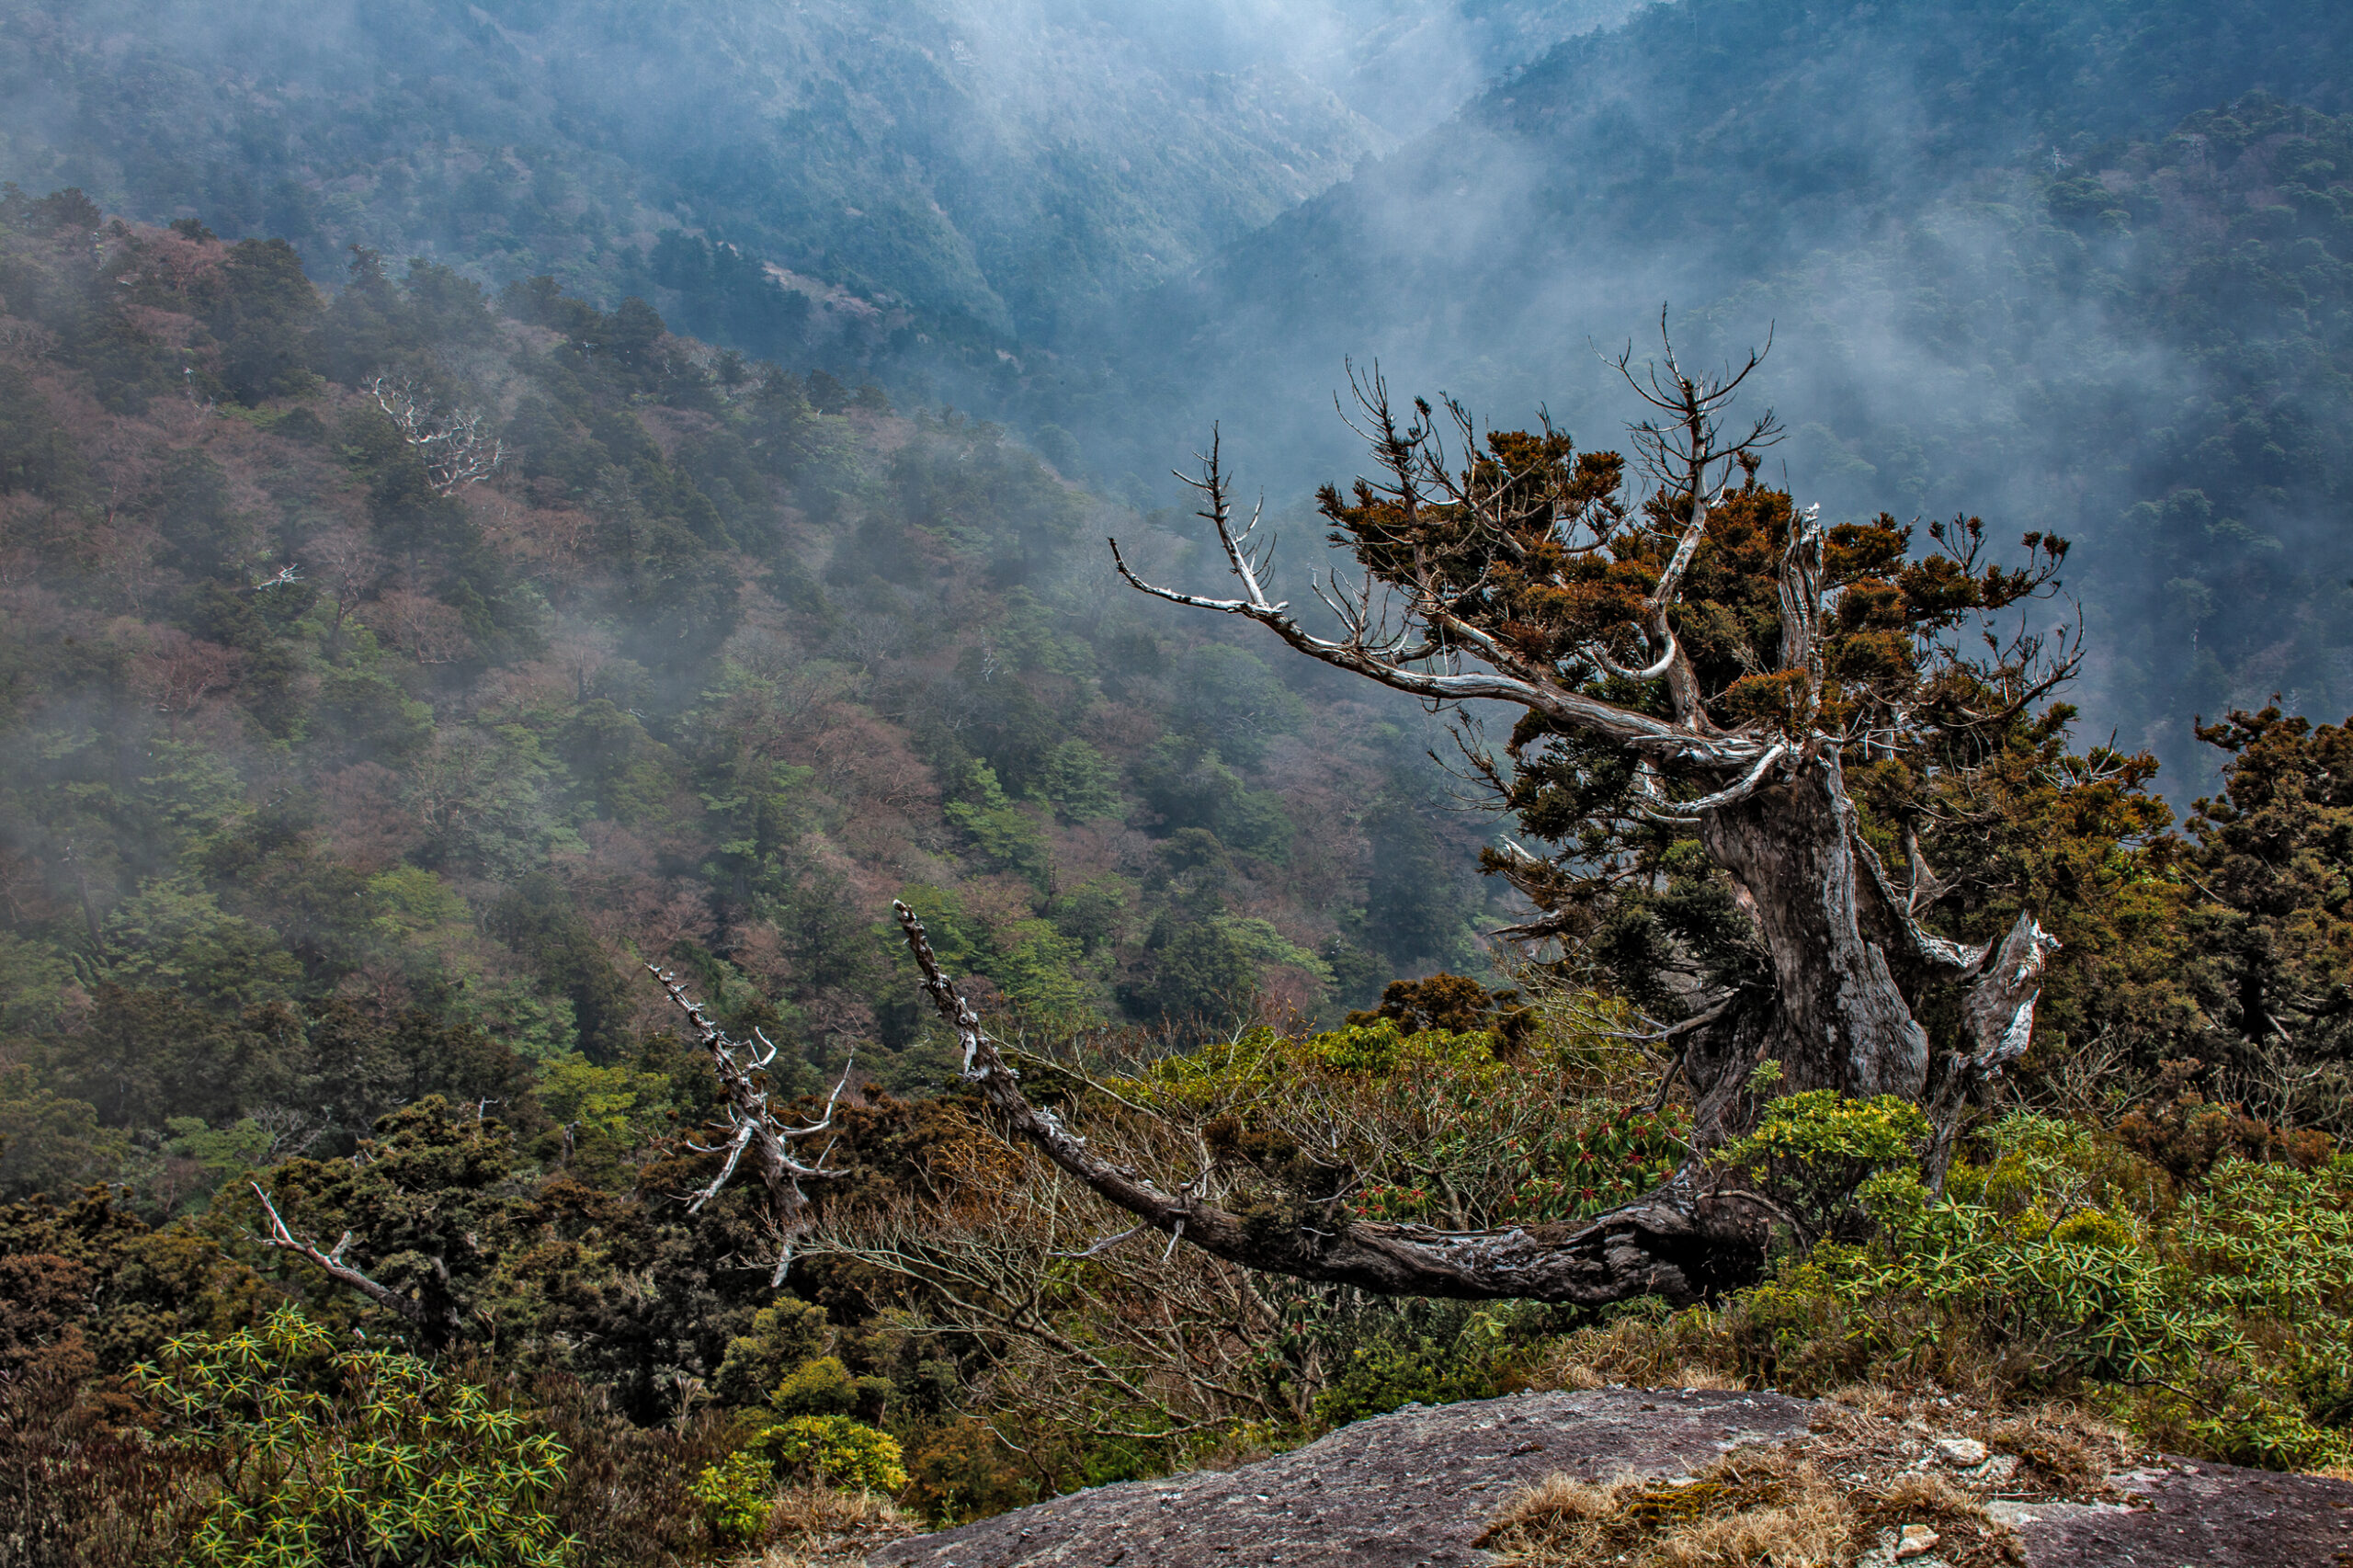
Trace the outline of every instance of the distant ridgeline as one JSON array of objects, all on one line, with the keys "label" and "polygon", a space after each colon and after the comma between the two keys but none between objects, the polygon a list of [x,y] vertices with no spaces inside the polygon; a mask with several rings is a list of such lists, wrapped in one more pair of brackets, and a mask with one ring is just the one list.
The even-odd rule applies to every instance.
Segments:
[{"label": "distant ridgeline", "polygon": [[[272,1151],[345,1147],[387,1109],[430,1093],[506,1106],[509,1125],[633,1146],[674,1109],[658,997],[636,960],[677,964],[729,1019],[786,1043],[788,1084],[813,1085],[854,1045],[870,1074],[908,1088],[939,1078],[911,981],[881,921],[904,896],[999,1017],[1053,1029],[1171,1020],[1219,1028],[1256,1004],[1336,1016],[1395,973],[1475,965],[1483,899],[1469,828],[1434,807],[1419,734],[1359,692],[1308,703],[1268,662],[1108,583],[1105,508],[985,423],[892,411],[884,396],[678,338],[638,299],[605,313],[533,278],[492,300],[448,268],[413,262],[397,279],[364,251],[332,300],[314,290],[288,244],[109,222],[75,190],[34,199],[10,188],[0,204],[0,1189],[130,1178],[168,1210]],[[1183,547],[1130,517],[1117,524],[1167,559]]]},{"label": "distant ridgeline", "polygon": [[152,0],[34,0],[0,16],[0,175],[36,191],[77,185],[112,210],[157,222],[196,215],[225,236],[281,235],[323,276],[352,244],[457,264],[494,282],[546,273],[585,299],[648,298],[680,324],[750,354],[834,365],[926,365],[968,404],[976,386],[1016,373],[998,352],[1044,341],[1135,286],[1174,275],[1343,175],[1391,138],[1298,73],[1238,56],[1248,40],[1182,26],[1184,7],[1068,17],[928,0],[881,7],[857,0],[651,11],[636,0],[403,0],[291,14],[267,0],[222,0],[199,15]]}]

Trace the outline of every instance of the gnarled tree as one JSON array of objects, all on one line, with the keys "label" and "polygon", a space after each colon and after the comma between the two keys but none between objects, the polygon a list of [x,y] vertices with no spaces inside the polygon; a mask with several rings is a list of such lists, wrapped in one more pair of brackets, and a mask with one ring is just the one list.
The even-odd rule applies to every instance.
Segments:
[{"label": "gnarled tree", "polygon": [[[1754,1120],[1758,1066],[1777,1062],[1779,1090],[1902,1096],[1930,1112],[1930,1177],[1939,1178],[1968,1095],[2026,1049],[2051,938],[2029,910],[1973,942],[1935,928],[1948,881],[1930,869],[1940,808],[1979,767],[2065,717],[2031,711],[2077,667],[2069,631],[2036,632],[2028,611],[2053,591],[2065,543],[2029,532],[2020,565],[1992,562],[1977,518],[1931,526],[1925,542],[1890,517],[1834,527],[1756,479],[1760,450],[1779,437],[1769,415],[1729,435],[1724,415],[1757,360],[1715,378],[1688,374],[1671,350],[1646,376],[1618,363],[1652,413],[1631,429],[1633,457],[1575,449],[1559,430],[1483,434],[1459,404],[1393,409],[1379,375],[1356,387],[1378,476],[1321,492],[1321,509],[1363,570],[1354,586],[1317,588],[1337,627],[1316,631],[1268,595],[1256,516],[1241,524],[1214,441],[1195,484],[1239,594],[1218,598],[1143,582],[1111,545],[1126,580],[1157,597],[1257,622],[1298,652],[1437,705],[1500,701],[1521,712],[1502,757],[1468,744],[1472,765],[1546,853],[1516,843],[1490,865],[1523,891],[1540,912],[1518,935],[1559,939],[1656,1017],[1655,1038],[1673,1042],[1695,1107],[1691,1157],[1668,1183],[1585,1224],[1448,1233],[1417,1226],[1237,1215],[1100,1158],[1051,1112],[1033,1105],[930,958],[911,913],[899,912],[934,997],[963,1040],[968,1072],[1016,1133],[1145,1221],[1240,1264],[1395,1293],[1601,1302],[1651,1291],[1681,1300],[1754,1276],[1779,1213],[1770,1199],[1726,1177],[1709,1156]],[[2125,763],[2097,755],[2081,779],[2112,776]]]}]

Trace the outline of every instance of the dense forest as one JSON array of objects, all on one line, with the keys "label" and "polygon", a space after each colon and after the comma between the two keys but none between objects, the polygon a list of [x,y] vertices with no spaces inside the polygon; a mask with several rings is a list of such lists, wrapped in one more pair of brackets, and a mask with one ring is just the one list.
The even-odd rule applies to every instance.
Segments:
[{"label": "dense forest", "polygon": [[[1217,1021],[1260,1005],[1313,1014],[1365,1001],[1388,971],[1477,960],[1468,827],[1434,797],[1409,713],[1302,696],[1257,654],[1104,591],[1106,509],[986,425],[949,411],[894,415],[885,397],[676,339],[640,301],[608,314],[534,283],[500,296],[426,262],[396,281],[365,251],[329,303],[282,244],[109,225],[75,192],[12,202],[6,295],[22,338],[8,386],[11,703],[10,851],[22,960],[10,965],[9,1017],[33,1029],[78,1028],[88,996],[161,993],[229,1011],[367,1001],[486,1029],[526,1062],[605,1062],[658,1019],[617,966],[632,955],[695,963],[728,1006],[758,1005],[817,1072],[861,1040],[883,1081],[927,1082],[904,993],[876,925],[890,897],[908,897],[1014,1011],[1064,1028]],[[233,1122],[272,1096],[192,1098],[155,1065],[96,1064],[76,1047],[111,1118],[153,1127],[159,1107]],[[178,1030],[167,1013],[125,1040],[137,1058]],[[347,1135],[414,1085],[353,1110]]]},{"label": "dense forest", "polygon": [[[2326,6],[1520,2],[1181,8],[828,4],[711,13],[579,0],[393,4],[291,25],[256,6],[165,29],[130,0],[54,0],[1,20],[0,349],[0,1564],[851,1562],[864,1543],[1100,1483],[1251,1459],[1401,1405],[1608,1383],[1881,1392],[1982,1410],[2033,1485],[2081,1480],[2101,1443],[2298,1471],[2353,1462],[2353,31]],[[1706,608],[1657,612],[1738,733],[1767,733],[1791,701],[1768,565],[1821,503],[1849,686],[1938,654],[1972,593],[2083,666],[1939,753],[1853,752],[1855,820],[1937,941],[1991,943],[2028,915],[2053,940],[2015,1059],[1968,1099],[1944,1148],[1911,1105],[1793,1092],[1758,1062],[1729,1121],[1696,1116],[1702,999],[1764,984],[1754,916],[1687,819],[1628,806],[1655,778],[1495,702],[1419,702],[1120,579],[1224,594],[1233,564],[1167,471],[1215,437],[1274,532],[1264,581],[1319,633],[1310,565],[1410,575],[1329,391],[1373,358],[1402,397],[1465,395],[1464,483],[1529,498],[1635,530],[1494,625],[1565,661],[1631,713],[1659,699],[1588,642],[1635,631],[1665,494],[1612,489],[1644,441],[1591,354],[1654,328],[1659,302],[1692,361],[1772,346],[1752,388],[1788,420],[1684,558]],[[1150,1226],[1019,1138],[924,985],[892,904],[903,904],[1041,1112],[1108,1161],[1272,1233],[1334,1223],[1563,1233],[1706,1163],[1791,1215],[1746,1274],[1601,1307],[1396,1295],[1249,1268]],[[749,1093],[796,1129],[808,1206],[786,1230],[724,1140]],[[2038,594],[1934,564],[2024,541]],[[1460,668],[1443,637],[1406,664]]]}]

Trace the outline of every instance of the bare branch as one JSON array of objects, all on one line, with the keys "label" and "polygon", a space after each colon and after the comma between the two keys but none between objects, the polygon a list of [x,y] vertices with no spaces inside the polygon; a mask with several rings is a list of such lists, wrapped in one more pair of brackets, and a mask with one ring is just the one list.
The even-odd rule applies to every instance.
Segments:
[{"label": "bare branch", "polygon": [[1651,808],[1647,813],[1659,820],[1698,821],[1707,812],[1719,810],[1739,803],[1765,786],[1775,765],[1790,756],[1791,749],[1786,741],[1775,741],[1748,773],[1732,786],[1694,801]]},{"label": "bare branch", "polygon": [[267,1194],[257,1182],[248,1182],[269,1221],[269,1233],[253,1238],[274,1249],[291,1252],[307,1259],[336,1281],[349,1287],[423,1329],[453,1335],[462,1328],[462,1320],[452,1312],[445,1321],[436,1322],[423,1302],[377,1281],[343,1259],[354,1236],[347,1229],[332,1251],[324,1251],[309,1238],[297,1236],[285,1222]]},{"label": "bare branch", "polygon": [[[1243,584],[1244,597],[1223,600],[1162,587],[1143,580],[1129,566],[1115,538],[1109,541],[1117,571],[1133,588],[1173,603],[1241,616],[1266,626],[1296,650],[1411,695],[1441,704],[1483,699],[1525,705],[1561,723],[1668,760],[1715,767],[1750,767],[1768,747],[1764,740],[1746,734],[1709,734],[1590,696],[1545,668],[1532,665],[1449,611],[1435,596],[1425,597],[1409,608],[1449,644],[1466,647],[1492,667],[1484,671],[1433,670],[1415,666],[1434,649],[1377,643],[1363,635],[1363,619],[1353,618],[1350,637],[1337,642],[1310,633],[1288,612],[1288,604],[1268,600],[1261,584],[1262,565],[1251,556],[1248,528],[1236,531],[1219,446],[1214,440],[1200,478],[1186,478],[1208,501],[1200,516],[1212,524],[1232,573]],[[1383,405],[1376,444],[1392,438],[1403,444],[1412,432],[1395,433]]]},{"label": "bare branch", "polygon": [[759,1035],[756,1046],[730,1038],[687,993],[674,975],[650,963],[644,965],[691,1021],[720,1078],[725,1120],[713,1126],[726,1136],[726,1158],[715,1177],[688,1199],[688,1212],[697,1212],[725,1187],[748,1153],[767,1197],[770,1224],[778,1239],[778,1256],[771,1273],[770,1287],[780,1287],[793,1257],[796,1242],[811,1224],[810,1201],[801,1186],[807,1180],[834,1178],[844,1173],[825,1166],[823,1152],[813,1165],[797,1158],[791,1143],[832,1130],[835,1110],[848,1084],[855,1060],[846,1064],[819,1119],[798,1128],[779,1118],[771,1103],[764,1069],[774,1058],[777,1049]]},{"label": "bare branch", "polygon": [[1469,1299],[1520,1298],[1598,1304],[1650,1292],[1681,1301],[1696,1298],[1722,1269],[1736,1273],[1758,1260],[1777,1211],[1757,1194],[1719,1186],[1689,1169],[1651,1194],[1563,1235],[1546,1226],[1448,1232],[1419,1225],[1343,1221],[1335,1211],[1313,1223],[1267,1224],[1261,1216],[1246,1221],[1188,1189],[1172,1193],[1138,1171],[1101,1157],[1052,1112],[1029,1102],[978,1017],[942,971],[917,915],[902,902],[892,907],[922,976],[922,985],[964,1050],[965,1072],[1010,1137],[1031,1145],[1095,1193],[1152,1225],[1234,1264],[1388,1293]]},{"label": "bare branch", "polygon": [[397,426],[405,442],[419,452],[435,493],[447,495],[466,483],[490,477],[504,462],[503,442],[484,429],[485,413],[475,408],[438,406],[426,399],[412,383],[380,376],[371,380],[368,390],[381,410]]}]

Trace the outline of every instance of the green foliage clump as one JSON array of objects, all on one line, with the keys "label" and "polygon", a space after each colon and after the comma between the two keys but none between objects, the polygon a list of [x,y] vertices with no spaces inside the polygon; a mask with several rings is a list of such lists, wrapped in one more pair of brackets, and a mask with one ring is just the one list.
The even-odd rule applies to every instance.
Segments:
[{"label": "green foliage clump", "polygon": [[690,1495],[701,1510],[716,1539],[723,1543],[743,1544],[756,1540],[772,1509],[774,1487],[773,1466],[755,1452],[740,1451],[699,1471],[690,1488]]},{"label": "green foliage clump", "polygon": [[838,1356],[825,1356],[809,1359],[785,1377],[773,1390],[768,1403],[779,1414],[789,1416],[813,1416],[848,1415],[855,1409],[858,1399],[858,1384]]},{"label": "green foliage clump", "polygon": [[1563,1119],[1557,1127],[1529,1139],[1507,1138],[1504,1147],[1517,1161],[1520,1181],[1504,1208],[1509,1218],[1529,1224],[1588,1217],[1635,1199],[1670,1176],[1684,1152],[1688,1111],[1674,1105],[1656,1111],[1632,1105],[1610,1113]]},{"label": "green foliage clump", "polygon": [[[2353,1450],[2353,1161],[2316,1166],[2226,1157],[2189,1189],[2113,1139],[2059,1118],[2015,1112],[1984,1133],[1988,1164],[1957,1164],[1942,1198],[1931,1198],[1909,1168],[1878,1169],[1856,1185],[1852,1202],[1870,1229],[1783,1256],[1768,1280],[1724,1303],[1574,1334],[1560,1354],[1631,1379],[1657,1379],[1688,1359],[1793,1392],[1815,1392],[1865,1379],[1972,1389],[1993,1400],[2013,1393],[2084,1397],[2165,1448],[2290,1470],[2327,1465]],[[1771,1143],[1788,1160],[1812,1148],[1824,1169],[1855,1170],[1910,1145],[1909,1121],[1854,1107],[1819,1107],[1780,1116]]]},{"label": "green foliage clump", "polygon": [[800,1415],[764,1429],[746,1449],[767,1458],[777,1470],[824,1484],[892,1494],[904,1490],[909,1484],[901,1444],[889,1434],[838,1415]]},{"label": "green foliage clump", "polygon": [[826,1315],[821,1308],[785,1296],[754,1312],[746,1333],[727,1341],[712,1391],[722,1399],[733,1404],[755,1404],[769,1398],[792,1370],[819,1357],[828,1339]]},{"label": "green foliage clump", "polygon": [[995,771],[985,763],[972,763],[963,799],[949,801],[944,809],[947,819],[971,835],[973,845],[989,865],[1042,885],[1048,878],[1051,860],[1044,830],[1035,812],[1008,798]]},{"label": "green foliage clump", "polygon": [[1330,1346],[1337,1363],[1313,1405],[1317,1420],[1337,1426],[1414,1403],[1431,1405],[1494,1396],[1502,1392],[1507,1346],[1503,1321],[1495,1312],[1442,1309],[1430,1313],[1367,1314],[1368,1321],[1353,1324],[1352,1344]]},{"label": "green foliage clump", "polygon": [[[1446,1015],[1469,1028],[1410,1027],[1422,1014],[1358,1013],[1337,1029],[1291,1036],[1260,1029],[1154,1064],[1147,1086],[1170,1109],[1199,1120],[1210,1147],[1230,1165],[1298,1196],[1336,1200],[1350,1218],[1464,1226],[1553,1222],[1588,1216],[1637,1196],[1667,1176],[1683,1154],[1688,1111],[1629,1106],[1601,1092],[1585,1053],[1592,1042],[1574,1032],[1541,1042],[1533,1012],[1505,993],[1508,1006],[1492,1009],[1483,990],[1479,1006]],[[1356,1130],[1347,1143],[1302,1158],[1324,1136],[1315,1130],[1336,1122]],[[1353,1181],[1333,1190],[1341,1156],[1352,1165]]]},{"label": "green foliage clump", "polygon": [[1118,767],[1086,741],[1074,737],[1062,741],[1045,759],[1037,787],[1065,822],[1079,823],[1120,815],[1125,806],[1118,792]]},{"label": "green foliage clump", "polygon": [[[1723,1147],[1719,1157],[1727,1166],[1750,1173],[1790,1212],[1808,1241],[1853,1231],[1864,1218],[1857,1197],[1875,1176],[1895,1175],[1894,1168],[1915,1159],[1930,1133],[1927,1119],[1913,1103],[1890,1095],[1857,1101],[1824,1088],[1772,1099],[1764,1106],[1752,1131]],[[1895,1190],[1875,1190],[1880,1203],[1898,1201]]]},{"label": "green foliage clump", "polygon": [[344,1562],[494,1568],[558,1568],[572,1543],[556,1530],[548,1502],[563,1483],[568,1450],[480,1390],[398,1350],[355,1347],[290,1304],[257,1329],[177,1337],[135,1372],[136,1386],[161,1412],[170,1442],[212,1453],[222,1487],[196,1527],[188,1549],[190,1561],[208,1568],[261,1568],[265,1564]]}]

